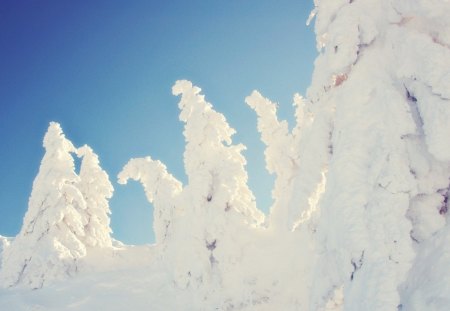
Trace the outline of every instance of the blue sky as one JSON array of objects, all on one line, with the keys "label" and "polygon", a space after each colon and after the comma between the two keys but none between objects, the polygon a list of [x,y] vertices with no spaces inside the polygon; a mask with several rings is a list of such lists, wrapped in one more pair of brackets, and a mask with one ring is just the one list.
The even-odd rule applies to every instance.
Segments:
[{"label": "blue sky", "polygon": [[140,185],[134,182],[124,187],[116,183],[117,174],[130,158],[149,155],[164,162],[175,176],[184,182],[183,157],[184,143],[181,124],[178,120],[178,98],[171,95],[171,87],[177,79],[187,79],[201,87],[206,97],[237,131],[233,141],[247,145],[249,181],[260,209],[267,213],[270,206],[273,180],[264,169],[263,147],[256,129],[256,116],[243,100],[256,88],[265,96],[279,103],[281,117],[292,120],[292,96],[296,91],[304,94],[310,82],[316,51],[312,27],[306,27],[305,23],[313,5],[311,1],[302,0],[260,1],[253,0],[199,1],[126,1],[2,0],[0,4],[0,170],[0,235],[15,236],[20,229],[33,182],[43,155],[42,140],[50,121],[60,122],[67,137],[77,146],[89,144],[99,156],[103,167],[109,174],[116,190],[111,204],[114,237],[126,243],[137,244],[152,242],[152,207],[146,200]]}]

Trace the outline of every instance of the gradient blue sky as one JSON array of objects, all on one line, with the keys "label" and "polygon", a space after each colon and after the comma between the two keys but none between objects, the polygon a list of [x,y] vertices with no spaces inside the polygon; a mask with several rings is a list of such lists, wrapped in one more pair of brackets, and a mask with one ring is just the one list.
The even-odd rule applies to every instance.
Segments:
[{"label": "gradient blue sky", "polygon": [[184,183],[183,155],[184,143],[181,124],[178,120],[178,98],[171,95],[171,87],[177,79],[187,79],[201,87],[206,97],[237,131],[233,141],[247,145],[249,181],[260,209],[267,213],[270,206],[273,180],[264,169],[263,147],[256,129],[256,117],[243,100],[254,89],[280,104],[280,117],[292,120],[292,95],[296,92],[304,93],[310,82],[316,51],[312,27],[306,27],[305,23],[313,5],[311,0],[262,1],[258,0],[186,1],[129,1],[1,0],[0,5],[0,202],[0,235],[15,236],[20,229],[33,182],[43,155],[42,140],[50,121],[60,122],[67,137],[77,146],[89,144],[99,156],[103,167],[109,174],[116,190],[111,204],[114,237],[126,243],[141,244],[153,241],[152,221],[152,207],[146,200],[140,185],[134,182],[124,187],[116,183],[116,175],[130,158],[149,155],[164,162],[175,176]]}]

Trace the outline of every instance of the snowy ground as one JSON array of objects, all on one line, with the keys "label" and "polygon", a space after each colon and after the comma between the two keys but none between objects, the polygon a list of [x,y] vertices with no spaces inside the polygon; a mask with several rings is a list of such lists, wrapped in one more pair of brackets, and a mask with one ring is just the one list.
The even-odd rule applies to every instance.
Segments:
[{"label": "snowy ground", "polygon": [[[7,310],[56,310],[149,310],[174,310],[177,303],[164,269],[156,263],[154,247],[149,246],[141,246],[137,247],[123,247],[89,258],[91,263],[87,262],[83,265],[77,278],[57,282],[42,289],[31,291],[25,288],[7,289],[0,290],[0,306],[8,306]],[[92,265],[92,260],[97,262]]]},{"label": "snowy ground", "polygon": [[[240,273],[230,271],[231,278],[227,281],[234,283],[232,288],[225,288],[217,293],[219,298],[215,299],[214,293],[206,292],[204,300],[198,294],[198,290],[191,288],[184,289],[177,287],[167,263],[159,256],[160,252],[156,246],[126,246],[116,242],[114,248],[93,253],[84,258],[80,264],[77,276],[53,283],[40,289],[34,290],[24,287],[0,289],[0,306],[8,306],[8,310],[22,311],[41,310],[84,310],[154,310],[159,311],[174,310],[299,310],[300,301],[289,301],[291,295],[301,288],[301,279],[291,276],[304,273],[304,271],[296,271],[294,261],[303,259],[285,256],[298,240],[294,239],[274,246],[274,240],[270,238],[260,245],[248,245],[247,251],[256,254],[260,259],[248,255],[244,261],[235,267]],[[224,304],[221,298],[225,295],[243,297],[236,305],[231,301]],[[249,281],[248,276],[261,274],[258,278]],[[273,267],[264,273],[265,267]],[[207,300],[206,294],[211,295]],[[278,264],[284,262],[283,266]]]}]

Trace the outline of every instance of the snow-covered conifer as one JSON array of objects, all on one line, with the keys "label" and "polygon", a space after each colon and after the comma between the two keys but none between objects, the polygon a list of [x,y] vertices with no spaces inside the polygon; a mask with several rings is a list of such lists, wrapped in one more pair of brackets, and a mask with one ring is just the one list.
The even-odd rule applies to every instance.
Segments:
[{"label": "snow-covered conifer", "polygon": [[85,145],[77,150],[78,156],[82,157],[82,160],[79,175],[80,180],[77,184],[77,187],[81,192],[86,202],[86,208],[84,211],[86,214],[87,222],[84,228],[85,234],[83,241],[86,246],[95,247],[109,247],[112,245],[111,238],[110,218],[109,216],[110,212],[108,200],[111,198],[114,190],[107,173],[101,168],[98,157],[89,146]]},{"label": "snow-covered conifer", "polygon": [[[312,123],[314,113],[311,103],[298,94],[294,95],[294,105],[296,109],[296,123],[292,131],[289,131],[287,120],[279,121],[277,115],[277,105],[264,97],[259,92],[255,91],[246,99],[247,104],[258,114],[258,130],[261,134],[261,138],[266,146],[265,154],[266,166],[269,172],[276,175],[275,185],[272,194],[274,201],[269,218],[270,227],[278,231],[291,231],[308,217],[315,208],[316,202],[312,197],[316,197],[324,181],[323,173],[325,169],[325,164],[329,156],[329,135],[331,127],[328,114],[322,114],[316,122]],[[307,147],[310,152],[304,152]]]},{"label": "snow-covered conifer", "polygon": [[75,148],[70,141],[66,139],[59,124],[51,122],[44,139],[45,154],[42,160],[38,174],[34,181],[28,209],[20,232],[8,248],[4,251],[2,269],[0,273],[0,284],[6,287],[21,285],[32,288],[39,288],[55,279],[60,279],[74,274],[77,270],[77,260],[86,255],[86,248],[82,241],[85,235],[84,230],[87,220],[85,212],[86,204],[82,194],[75,185],[80,181],[74,170],[74,161],[71,153],[75,152]]},{"label": "snow-covered conifer", "polygon": [[145,158],[136,158],[129,161],[118,175],[119,183],[126,184],[129,178],[140,181],[144,188],[148,201],[154,205],[154,221],[153,225],[157,244],[163,243],[168,236],[173,220],[176,205],[175,198],[181,192],[182,186],[179,181],[167,172],[166,166],[159,161],[152,160],[149,156]]},{"label": "snow-covered conifer", "polygon": [[289,202],[292,196],[292,177],[297,173],[298,161],[298,153],[295,148],[294,136],[289,130],[287,121],[278,121],[276,104],[263,97],[259,92],[255,91],[246,99],[247,104],[258,114],[258,130],[261,134],[261,140],[266,144],[265,157],[267,170],[272,174],[276,175],[275,185],[272,194],[274,201],[270,215],[270,226],[274,228],[289,230],[288,222],[292,218],[289,214]]},{"label": "snow-covered conifer", "polygon": [[[317,44],[322,51],[316,61],[312,85],[308,91],[308,98],[315,107],[314,121],[308,130],[312,136],[320,132],[312,128],[327,113],[331,122],[329,141],[331,152],[326,162],[326,184],[319,203],[317,225],[315,229],[316,248],[318,256],[314,263],[310,309],[316,310],[324,307],[328,301],[334,301],[333,293],[343,293],[343,310],[394,310],[402,308],[404,298],[399,291],[407,279],[414,279],[415,269],[411,269],[417,251],[433,244],[427,242],[439,233],[446,224],[445,218],[450,174],[450,145],[442,142],[449,136],[450,86],[449,14],[450,4],[444,1],[353,1],[315,0]],[[304,149],[300,162],[307,154],[313,159],[312,150]],[[423,305],[409,306],[408,310],[421,310]],[[427,300],[434,295],[426,292]]]},{"label": "snow-covered conifer", "polygon": [[183,80],[176,83],[173,88],[173,95],[182,95],[179,104],[180,112],[180,120],[185,123],[184,133],[186,144],[184,159],[186,173],[189,179],[190,191],[199,203],[209,202],[221,205],[220,210],[234,210],[243,215],[246,222],[250,224],[262,222],[262,215],[256,207],[253,195],[247,185],[248,176],[245,167],[246,161],[241,152],[246,148],[241,144],[233,145],[231,138],[235,131],[228,124],[224,116],[213,109],[211,104],[205,101],[204,95],[200,94],[201,89],[195,86],[191,82]]},{"label": "snow-covered conifer", "polygon": [[[320,53],[316,61],[312,84],[305,99],[294,96],[297,123],[290,132],[286,122],[278,120],[274,103],[255,92],[246,101],[258,114],[258,129],[266,146],[266,166],[276,177],[273,205],[268,223],[257,209],[247,182],[243,146],[232,144],[233,129],[189,81],[178,81],[173,88],[173,95],[180,95],[180,120],[185,123],[184,134],[186,142],[184,162],[189,182],[183,187],[167,170],[163,164],[148,157],[130,160],[119,175],[119,183],[126,183],[129,178],[141,181],[148,199],[154,206],[157,247],[129,248],[121,244],[124,256],[107,259],[129,269],[124,274],[113,272],[110,277],[130,282],[128,272],[132,272],[134,283],[156,293],[150,303],[172,310],[346,310],[448,310],[450,303],[450,222],[449,207],[450,185],[450,62],[450,1],[437,0],[314,0],[315,27]],[[86,253],[85,245],[109,245],[107,200],[113,190],[90,149],[83,149],[86,171],[80,180],[73,171],[72,145],[66,140],[57,124],[52,124],[45,140],[46,154],[35,182],[23,228],[17,239],[4,241],[0,284],[7,286],[22,284],[37,288],[54,278],[74,272],[77,260]],[[127,294],[141,296],[141,291],[126,285]],[[138,256],[150,259],[144,271]],[[89,212],[91,197],[96,203],[97,212]],[[82,299],[77,306],[99,304]],[[143,282],[140,278],[142,270],[151,276]],[[89,216],[95,213],[97,221],[91,227]],[[96,187],[89,188],[89,182],[95,180]],[[149,306],[146,298],[142,309]]]},{"label": "snow-covered conifer", "polygon": [[[246,162],[241,153],[245,147],[241,144],[233,146],[231,138],[234,132],[223,115],[215,111],[210,103],[206,102],[204,96],[200,94],[200,89],[188,81],[177,81],[173,88],[173,95],[182,95],[179,104],[181,121],[185,123],[184,133],[186,144],[184,159],[185,168],[189,184],[184,188],[180,198],[184,204],[183,224],[178,227],[174,238],[167,251],[168,259],[173,262],[176,283],[182,288],[189,287],[200,289],[201,295],[209,296],[219,292],[220,284],[234,279],[230,270],[241,255],[242,247],[250,233],[250,228],[262,222],[265,217],[256,207],[253,195],[247,185],[247,174],[244,167]],[[182,250],[176,242],[182,239],[189,243]],[[191,257],[190,261],[185,260],[186,256]]]},{"label": "snow-covered conifer", "polygon": [[181,95],[180,105],[180,120],[185,123],[184,133],[186,144],[184,160],[188,183],[184,188],[172,175],[168,174],[166,168],[161,162],[152,160],[150,157],[130,160],[119,175],[119,183],[125,183],[130,178],[142,181],[148,200],[154,204],[154,225],[157,243],[162,244],[164,261],[168,266],[178,287],[183,288],[193,288],[204,294],[218,291],[217,286],[229,272],[230,266],[241,254],[243,241],[247,241],[251,228],[261,223],[264,219],[263,215],[256,207],[253,195],[247,185],[247,174],[244,167],[246,162],[242,155],[243,145],[233,145],[231,139],[234,131],[227,123],[224,116],[213,109],[211,104],[206,102],[198,87],[193,86],[190,81],[178,81],[173,88],[173,95]]},{"label": "snow-covered conifer", "polygon": [[2,267],[2,262],[3,254],[5,250],[9,245],[10,244],[10,240],[8,238],[1,236],[0,237],[0,271]]}]

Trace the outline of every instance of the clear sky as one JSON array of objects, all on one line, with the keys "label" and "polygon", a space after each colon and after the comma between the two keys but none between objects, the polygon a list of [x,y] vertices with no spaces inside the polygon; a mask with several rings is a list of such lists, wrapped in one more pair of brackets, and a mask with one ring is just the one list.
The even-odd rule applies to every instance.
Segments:
[{"label": "clear sky", "polygon": [[243,100],[256,88],[265,96],[279,103],[281,117],[292,120],[292,95],[297,92],[304,94],[310,82],[316,52],[313,29],[304,25],[313,6],[312,0],[206,0],[138,1],[100,0],[93,1],[43,0],[1,0],[0,5],[0,171],[0,235],[15,236],[20,229],[34,179],[44,152],[42,140],[50,121],[59,121],[67,137],[77,146],[89,144],[99,156],[102,167],[107,171],[116,191],[110,203],[114,237],[126,243],[139,244],[153,241],[152,220],[152,207],[146,200],[140,185],[135,182],[122,186],[117,184],[116,175],[130,158],[149,155],[165,163],[171,173],[184,183],[183,157],[184,143],[181,123],[178,119],[178,98],[171,95],[171,87],[177,79],[187,79],[198,85],[216,110],[224,114],[231,126],[237,130],[234,142],[246,144],[248,150],[244,153],[248,160],[249,183],[256,197],[259,208],[267,213],[271,203],[272,178],[264,169],[263,147],[256,129],[256,116]]}]

